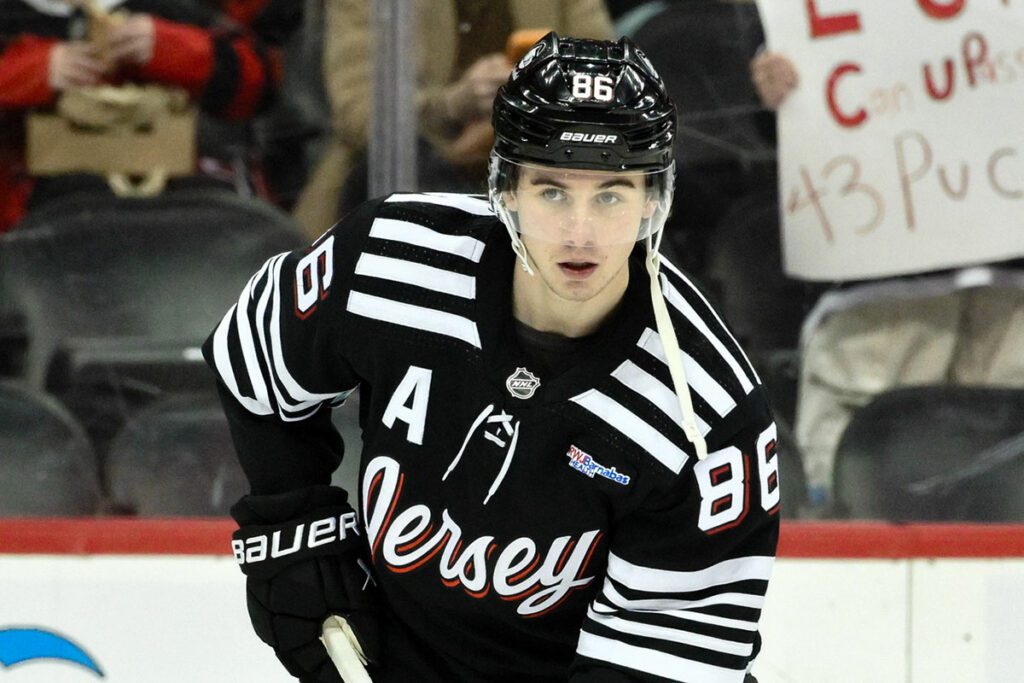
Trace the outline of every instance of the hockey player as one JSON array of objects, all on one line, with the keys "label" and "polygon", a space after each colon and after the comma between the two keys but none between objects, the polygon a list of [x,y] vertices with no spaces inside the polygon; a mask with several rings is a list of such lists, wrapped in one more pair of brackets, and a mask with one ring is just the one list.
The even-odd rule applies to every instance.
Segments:
[{"label": "hockey player", "polygon": [[[255,274],[203,348],[217,374],[234,440],[253,490],[232,508],[240,527],[232,546],[247,578],[249,611],[256,630],[292,674],[307,682],[339,680],[318,637],[328,614],[344,616],[376,682],[532,681],[585,683],[611,681],[742,682],[759,647],[758,623],[777,543],[779,492],[775,429],[760,381],[725,325],[686,276],[658,257],[658,243],[672,201],[675,110],[650,62],[630,41],[590,42],[549,34],[520,61],[496,97],[489,197],[437,194],[397,194],[364,204],[303,251],[273,257]],[[359,387],[363,444],[355,514],[345,492],[328,484],[343,452],[329,412]]]}]

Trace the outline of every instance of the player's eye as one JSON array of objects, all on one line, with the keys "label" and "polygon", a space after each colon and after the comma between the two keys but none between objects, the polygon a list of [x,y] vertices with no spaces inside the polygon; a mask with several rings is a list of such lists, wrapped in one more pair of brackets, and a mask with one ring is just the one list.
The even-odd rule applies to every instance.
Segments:
[{"label": "player's eye", "polygon": [[598,204],[606,206],[613,206],[623,201],[622,197],[616,193],[606,191],[598,194],[595,199]]},{"label": "player's eye", "polygon": [[566,199],[566,195],[565,191],[558,188],[548,187],[541,190],[540,194],[542,198],[548,201],[557,202],[563,201]]}]

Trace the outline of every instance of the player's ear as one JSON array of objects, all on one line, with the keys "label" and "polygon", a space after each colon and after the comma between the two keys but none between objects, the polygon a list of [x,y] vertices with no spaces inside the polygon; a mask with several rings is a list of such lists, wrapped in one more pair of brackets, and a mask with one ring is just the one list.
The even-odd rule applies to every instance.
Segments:
[{"label": "player's ear", "polygon": [[647,193],[647,197],[644,206],[642,216],[643,219],[650,219],[656,211],[658,206],[658,202],[651,193]]}]

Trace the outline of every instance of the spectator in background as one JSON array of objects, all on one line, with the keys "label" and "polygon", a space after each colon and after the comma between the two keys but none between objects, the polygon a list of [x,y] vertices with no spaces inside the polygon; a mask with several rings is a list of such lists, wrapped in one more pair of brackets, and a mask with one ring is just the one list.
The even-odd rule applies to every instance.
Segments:
[{"label": "spectator in background", "polygon": [[[765,272],[780,260],[775,216],[776,194],[774,115],[760,104],[749,76],[750,62],[765,40],[758,13],[752,0],[657,0],[632,7],[618,19],[617,28],[631,36],[654,62],[666,64],[665,85],[680,107],[680,135],[676,142],[677,158],[676,201],[664,249],[677,265],[699,280],[720,304],[735,332],[742,337],[746,348],[754,351],[795,346],[799,320],[803,318],[802,295],[790,296],[790,290],[799,289],[779,276],[766,287]],[[756,285],[752,286],[754,271],[760,271]],[[791,299],[787,312],[781,309]]]},{"label": "spectator in background", "polygon": [[762,103],[768,108],[774,111],[778,109],[788,94],[798,86],[799,78],[795,67],[791,61],[783,55],[769,51],[760,51],[751,62],[751,77]]},{"label": "spectator in background", "polygon": [[630,12],[644,5],[661,4],[665,4],[665,0],[605,0],[605,4],[613,21],[617,21]]},{"label": "spectator in background", "polygon": [[[804,456],[813,501],[821,505],[837,502],[833,489],[834,461],[841,438],[855,412],[886,391],[912,385],[968,385],[1024,388],[1024,276],[1019,259],[1000,263],[857,282],[836,282],[810,313],[801,342],[801,364],[796,420],[796,437]],[[752,78],[765,105],[777,109],[800,83],[795,65],[783,54],[764,52],[751,63]]]},{"label": "spectator in background", "polygon": [[[478,186],[490,147],[489,118],[494,95],[512,68],[504,53],[509,35],[517,29],[554,30],[563,35],[607,39],[612,37],[612,25],[601,0],[417,0],[411,4],[417,21],[418,79],[418,115],[421,139],[420,169],[421,189],[464,191],[485,191],[485,186]],[[369,0],[327,0],[323,69],[332,111],[332,129],[327,149],[295,209],[296,218],[311,238],[317,236],[347,209],[366,197],[365,155],[372,102],[373,41]]]},{"label": "spectator in background", "polygon": [[[184,88],[205,114],[236,123],[247,121],[266,108],[277,92],[281,77],[279,46],[300,25],[302,3],[289,0],[211,0],[207,2],[169,3],[158,0],[105,0],[94,3],[102,9],[124,13],[124,19],[111,25],[106,52],[84,40],[82,3],[41,0],[0,0],[0,231],[10,229],[23,213],[36,182],[25,172],[23,118],[28,109],[53,106],[61,93],[75,87],[124,82],[153,83]],[[233,166],[211,156],[199,165],[209,175],[233,178]],[[208,156],[201,143],[199,156]]]}]

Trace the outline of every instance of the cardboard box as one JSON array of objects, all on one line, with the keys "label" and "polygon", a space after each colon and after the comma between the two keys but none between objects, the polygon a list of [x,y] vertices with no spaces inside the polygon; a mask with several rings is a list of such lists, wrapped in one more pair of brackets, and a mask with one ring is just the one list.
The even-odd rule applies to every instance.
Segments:
[{"label": "cardboard box", "polygon": [[161,116],[150,126],[138,130],[125,127],[103,130],[81,128],[57,115],[36,113],[28,115],[26,139],[28,171],[35,175],[49,175],[76,172],[88,172],[100,174],[122,173],[132,175],[144,175],[159,169],[169,176],[194,174],[196,161],[196,114],[193,109]]}]

